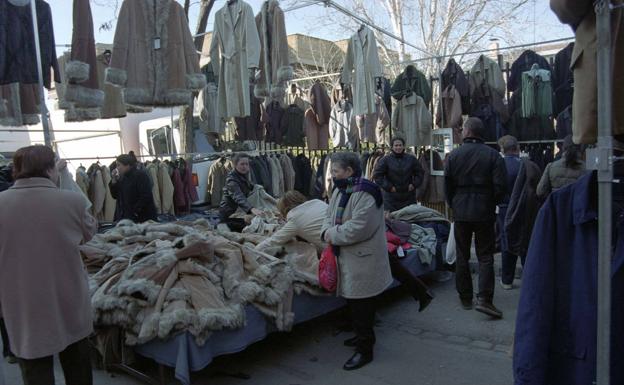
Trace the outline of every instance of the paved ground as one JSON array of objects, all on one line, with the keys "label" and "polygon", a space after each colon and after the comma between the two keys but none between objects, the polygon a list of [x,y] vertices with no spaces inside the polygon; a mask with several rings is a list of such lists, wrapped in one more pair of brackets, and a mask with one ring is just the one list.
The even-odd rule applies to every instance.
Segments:
[{"label": "paved ground", "polygon": [[[399,290],[384,295],[380,309],[374,362],[356,372],[344,372],[341,365],[350,357],[352,350],[342,345],[343,340],[350,337],[349,333],[336,334],[335,326],[341,318],[339,314],[334,314],[297,326],[290,334],[276,334],[238,354],[216,359],[210,367],[192,376],[193,385],[317,385],[326,384],[357,385],[389,384],[396,385],[473,385],[477,384],[508,385],[513,383],[510,354],[519,290],[503,291],[497,281],[495,303],[504,313],[504,319],[497,321],[474,311],[465,311],[460,307],[452,280],[444,283],[430,283],[437,297],[425,312],[418,313],[418,304]],[[95,371],[95,385],[138,385],[138,382],[122,374],[111,375],[101,371]],[[22,385],[18,367],[4,363],[3,368],[7,385]],[[58,370],[57,385],[64,383]],[[250,376],[246,381],[235,374]]]}]

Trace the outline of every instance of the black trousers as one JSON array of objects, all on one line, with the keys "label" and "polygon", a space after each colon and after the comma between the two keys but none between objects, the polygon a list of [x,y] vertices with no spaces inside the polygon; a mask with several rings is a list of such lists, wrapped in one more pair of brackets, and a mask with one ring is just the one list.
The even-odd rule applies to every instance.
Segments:
[{"label": "black trousers", "polygon": [[242,218],[226,218],[221,220],[221,222],[227,224],[231,231],[241,233],[242,231],[247,225],[244,219]]},{"label": "black trousers", "polygon": [[355,299],[347,299],[347,303],[350,309],[353,326],[357,338],[356,349],[359,353],[366,354],[372,354],[374,345],[376,341],[374,330],[376,306],[376,297],[369,297],[371,298]]},{"label": "black trousers", "polygon": [[405,267],[400,263],[400,259],[395,255],[389,255],[389,258],[392,276],[400,282],[410,293],[414,298],[420,301],[426,297],[428,289],[426,285],[417,277],[414,275]]},{"label": "black trousers", "polygon": [[[87,338],[68,346],[64,351],[59,353],[59,359],[62,366],[66,385],[93,385],[92,374],[90,348]],[[53,356],[33,359],[18,359],[22,375],[24,385],[51,385],[55,383],[53,365]]]},{"label": "black trousers", "polygon": [[1,317],[0,319],[0,332],[2,340],[3,348],[3,357],[7,358],[5,357],[13,356],[10,349],[10,343],[8,337],[8,335],[4,321]]},{"label": "black trousers", "polygon": [[476,297],[484,301],[489,302],[493,301],[495,279],[494,270],[495,234],[493,221],[489,222],[455,222],[454,227],[454,233],[455,237],[457,258],[456,263],[456,288],[461,299],[473,299],[473,286],[469,263],[471,256],[471,244],[474,233],[477,258],[479,263],[479,290]]},{"label": "black trousers", "polygon": [[[507,251],[503,251],[501,255],[502,261],[502,268],[501,281],[505,284],[512,284],[514,280],[518,256]],[[525,256],[520,256],[521,263],[524,268]]]}]

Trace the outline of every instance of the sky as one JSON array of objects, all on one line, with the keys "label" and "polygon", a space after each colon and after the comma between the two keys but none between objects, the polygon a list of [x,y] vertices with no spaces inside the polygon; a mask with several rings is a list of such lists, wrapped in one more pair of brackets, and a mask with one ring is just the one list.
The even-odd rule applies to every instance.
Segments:
[{"label": "sky", "polygon": [[[516,44],[533,43],[537,41],[549,40],[572,36],[571,30],[560,23],[550,9],[548,0],[533,0],[531,5],[527,8],[525,17],[531,21],[521,28],[526,32],[512,43]],[[335,10],[319,5],[314,5],[286,13],[286,27],[288,34],[300,33],[335,41],[348,38],[351,33],[337,28],[318,28],[319,21],[330,12],[336,12]],[[47,0],[52,10],[56,44],[70,44],[72,32],[72,0]],[[122,0],[91,0],[96,42],[103,43],[112,43],[114,36],[114,27],[109,31],[99,30],[99,25],[115,19],[115,9],[111,4],[117,3],[121,6]],[[189,16],[191,31],[194,31],[199,9],[199,0],[193,0]],[[217,10],[225,4],[226,0],[217,0],[210,16],[207,31],[211,31],[213,27],[212,21]],[[245,0],[253,7],[255,14],[259,11],[264,0]],[[282,1],[282,8],[287,8],[292,1]],[[59,55],[67,48],[56,48]],[[346,0],[337,0],[338,4],[345,4]],[[506,42],[501,42],[501,47],[505,46]]]}]

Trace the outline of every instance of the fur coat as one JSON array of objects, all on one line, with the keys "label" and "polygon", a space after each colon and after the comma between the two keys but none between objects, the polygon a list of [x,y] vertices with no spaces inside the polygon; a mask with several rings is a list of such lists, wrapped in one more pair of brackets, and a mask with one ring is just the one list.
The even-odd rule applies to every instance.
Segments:
[{"label": "fur coat", "polygon": [[110,66],[106,72],[106,82],[123,88],[124,100],[126,104],[142,106],[176,106],[189,104],[192,99],[192,92],[201,90],[206,85],[206,77],[200,72],[199,60],[183,9],[175,0],[127,0],[122,3],[115,33],[113,53]]},{"label": "fur coat", "polygon": [[260,77],[254,91],[256,97],[281,101],[285,97],[286,89],[286,82],[290,80],[294,77],[294,71],[290,64],[289,51],[284,14],[277,0],[270,0],[263,3],[261,12],[255,18],[261,45],[259,69],[261,70]]}]

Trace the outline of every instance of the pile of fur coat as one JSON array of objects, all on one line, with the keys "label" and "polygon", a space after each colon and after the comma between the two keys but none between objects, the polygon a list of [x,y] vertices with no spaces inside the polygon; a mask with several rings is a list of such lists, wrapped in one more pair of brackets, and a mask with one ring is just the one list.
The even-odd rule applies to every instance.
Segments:
[{"label": "pile of fur coat", "polygon": [[241,328],[245,326],[245,305],[251,304],[276,323],[277,330],[291,330],[294,318],[292,310],[293,293],[304,291],[318,295],[324,294],[318,287],[316,272],[318,265],[315,247],[296,241],[284,248],[269,251],[281,258],[254,250],[254,246],[265,239],[262,235],[215,232],[207,221],[199,220],[194,222],[156,223],[135,224],[124,220],[106,233],[97,235],[93,240],[81,247],[84,262],[90,274],[90,286],[95,325],[101,327],[113,326],[125,329],[126,344],[133,345],[145,343],[155,338],[165,339],[182,331],[190,332],[201,346],[215,330]]}]

